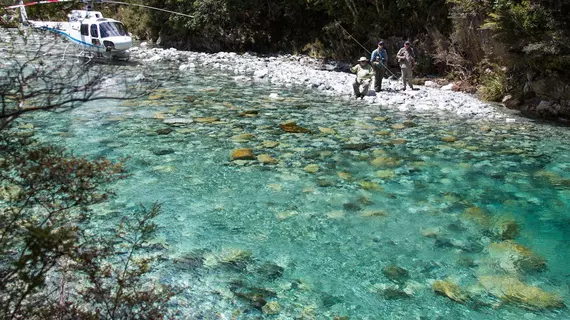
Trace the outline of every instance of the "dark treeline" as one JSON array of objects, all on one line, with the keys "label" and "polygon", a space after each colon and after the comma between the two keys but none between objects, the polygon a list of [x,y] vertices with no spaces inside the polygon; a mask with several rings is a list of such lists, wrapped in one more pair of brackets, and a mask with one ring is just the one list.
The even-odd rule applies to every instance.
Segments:
[{"label": "dark treeline", "polygon": [[570,92],[566,85],[570,80],[570,20],[566,17],[570,11],[570,0],[347,0],[343,1],[321,0],[215,0],[193,1],[168,0],[164,1],[152,0],[147,4],[193,15],[193,19],[175,16],[160,12],[128,7],[113,8],[114,14],[128,24],[132,31],[143,39],[160,40],[161,45],[190,50],[211,51],[223,51],[287,52],[308,54],[316,57],[352,61],[367,53],[350,37],[349,33],[369,50],[374,49],[378,40],[383,39],[391,57],[391,65],[395,67],[394,55],[405,40],[411,40],[418,56],[417,73],[444,75],[454,80],[460,80],[466,90],[477,88],[484,98],[490,100],[502,100],[508,93],[513,97],[506,103],[514,108],[526,102],[532,110],[543,98],[561,106],[542,111],[548,115],[561,116],[552,111],[570,109]]},{"label": "dark treeline", "polygon": [[159,41],[160,45],[180,49],[212,52],[221,51],[272,53],[280,52],[308,54],[315,57],[352,61],[367,53],[349,35],[353,36],[369,50],[375,49],[378,40],[383,39],[391,59],[391,66],[396,67],[394,56],[404,40],[411,40],[418,56],[417,75],[440,75],[461,81],[463,90],[478,88],[484,99],[501,101],[508,93],[512,97],[507,104],[516,108],[523,103],[536,106],[541,99],[552,101],[556,109],[570,109],[570,91],[565,85],[570,82],[570,21],[567,16],[570,11],[570,0],[346,0],[342,1],[324,0],[205,0],[201,1],[179,0],[150,0],[144,4],[193,15],[188,18],[136,7],[109,5],[97,8],[106,14],[124,22],[133,34],[144,40]]}]

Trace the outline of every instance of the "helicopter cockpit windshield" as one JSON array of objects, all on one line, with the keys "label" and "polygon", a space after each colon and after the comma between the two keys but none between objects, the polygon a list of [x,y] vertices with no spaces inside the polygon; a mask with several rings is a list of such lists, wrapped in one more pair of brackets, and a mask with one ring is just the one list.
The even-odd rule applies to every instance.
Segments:
[{"label": "helicopter cockpit windshield", "polygon": [[128,32],[126,28],[122,23],[118,22],[103,22],[99,24],[99,26],[101,38],[104,38],[120,36],[129,36]]}]

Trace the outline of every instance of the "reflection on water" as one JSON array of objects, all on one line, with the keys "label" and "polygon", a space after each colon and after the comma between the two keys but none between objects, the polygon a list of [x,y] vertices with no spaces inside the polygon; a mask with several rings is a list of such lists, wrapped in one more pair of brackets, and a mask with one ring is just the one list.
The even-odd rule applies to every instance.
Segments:
[{"label": "reflection on water", "polygon": [[[76,154],[114,158],[131,157],[128,164],[133,175],[114,186],[119,196],[110,204],[97,210],[103,220],[115,210],[128,210],[139,203],[164,202],[164,214],[159,218],[164,232],[158,242],[166,248],[171,261],[162,264],[159,276],[165,281],[190,286],[176,303],[190,318],[217,319],[281,318],[285,319],[391,319],[562,319],[570,316],[561,304],[569,301],[567,264],[570,260],[570,153],[568,129],[519,119],[514,123],[461,119],[439,115],[398,113],[385,108],[322,96],[314,91],[269,87],[262,84],[236,84],[228,74],[199,69],[140,101],[90,103],[68,114],[43,114],[32,119],[43,139],[67,146]],[[255,160],[230,160],[231,150],[251,148]],[[278,126],[291,120],[311,133],[287,133]],[[269,93],[278,93],[278,98],[270,100]]]}]

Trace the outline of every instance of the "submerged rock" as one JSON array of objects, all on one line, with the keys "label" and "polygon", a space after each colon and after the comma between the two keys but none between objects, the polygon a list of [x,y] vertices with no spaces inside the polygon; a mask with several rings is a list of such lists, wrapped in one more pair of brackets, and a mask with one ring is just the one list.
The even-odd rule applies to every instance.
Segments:
[{"label": "submerged rock", "polygon": [[212,123],[220,120],[219,118],[215,117],[197,117],[199,118],[195,118],[194,120],[199,123]]},{"label": "submerged rock", "polygon": [[267,154],[262,154],[257,156],[257,160],[261,163],[266,164],[275,164],[279,162],[280,161]]},{"label": "submerged rock", "polygon": [[241,149],[237,149],[233,150],[232,151],[230,156],[232,160],[254,160],[255,158],[253,151],[251,148],[245,148]]},{"label": "submerged rock", "polygon": [[396,159],[382,156],[383,157],[378,157],[371,161],[371,164],[376,167],[395,167],[399,165],[400,161]]},{"label": "submerged rock", "polygon": [[386,211],[382,210],[366,210],[361,213],[362,218],[363,217],[387,217],[388,215],[388,213]]},{"label": "submerged rock", "polygon": [[393,300],[406,299],[411,297],[412,296],[405,291],[397,287],[389,287],[382,290],[382,294],[385,299],[388,300]]},{"label": "submerged rock", "polygon": [[521,271],[543,271],[546,267],[546,259],[534,252],[530,249],[511,240],[507,240],[499,243],[492,243],[488,246],[488,250],[491,257],[499,262],[499,266],[503,269],[510,272]]},{"label": "submerged rock", "polygon": [[157,134],[162,135],[167,135],[174,131],[173,129],[168,127],[169,128],[165,128],[157,129],[156,132]]},{"label": "submerged rock", "polygon": [[252,253],[246,250],[235,248],[223,248],[220,252],[216,253],[208,253],[204,255],[204,265],[207,267],[215,267],[219,265],[222,265],[234,267],[240,269],[244,268],[252,259]]},{"label": "submerged rock", "polygon": [[478,278],[479,282],[489,293],[502,300],[516,304],[524,308],[533,310],[556,309],[564,308],[565,306],[563,299],[557,295],[544,291],[537,287],[525,284],[515,277],[509,276],[482,276]]},{"label": "submerged rock", "polygon": [[490,230],[494,236],[502,240],[509,240],[513,239],[517,237],[519,233],[519,226],[513,217],[504,216],[497,219]]},{"label": "submerged rock", "polygon": [[320,167],[318,164],[308,164],[304,169],[305,172],[311,173],[315,173],[319,171]]},{"label": "submerged rock", "polygon": [[20,186],[13,184],[9,184],[3,187],[0,187],[0,200],[11,201],[16,201],[22,198],[23,194],[23,190]]},{"label": "submerged rock", "polygon": [[387,266],[382,269],[382,273],[390,280],[395,283],[403,283],[409,279],[409,272],[405,269],[399,266],[395,265],[391,265]]},{"label": "submerged rock", "polygon": [[478,207],[470,207],[465,210],[461,216],[463,218],[472,221],[476,223],[480,226],[484,228],[488,228],[491,226],[492,220],[492,216],[482,209]]},{"label": "submerged rock", "polygon": [[264,314],[271,315],[275,315],[280,313],[282,308],[281,309],[281,305],[276,301],[273,301],[269,302],[262,307],[262,311]]},{"label": "submerged rock", "polygon": [[450,143],[452,142],[456,142],[457,140],[457,138],[453,136],[447,135],[449,136],[443,136],[441,139],[441,141]]},{"label": "submerged rock", "polygon": [[302,127],[298,125],[294,122],[287,122],[285,123],[279,124],[279,127],[284,131],[288,133],[311,133],[312,131],[306,128]]},{"label": "submerged rock", "polygon": [[278,146],[279,146],[280,142],[274,141],[263,141],[262,144],[263,147],[268,148],[274,148]]},{"label": "submerged rock", "polygon": [[435,293],[445,296],[452,300],[462,304],[468,301],[469,297],[460,286],[449,281],[440,280],[433,282],[432,288]]}]

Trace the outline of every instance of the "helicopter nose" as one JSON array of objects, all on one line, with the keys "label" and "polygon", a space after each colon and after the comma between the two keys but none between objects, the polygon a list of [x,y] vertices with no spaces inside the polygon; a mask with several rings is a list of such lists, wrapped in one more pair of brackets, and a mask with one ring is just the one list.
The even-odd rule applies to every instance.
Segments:
[{"label": "helicopter nose", "polygon": [[104,42],[105,46],[112,49],[117,50],[124,50],[128,49],[132,47],[132,38],[130,37],[112,37],[105,41]]}]

